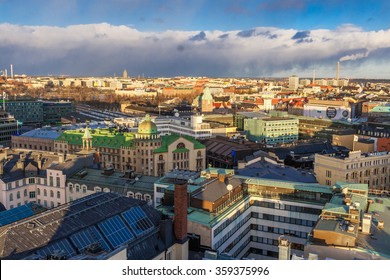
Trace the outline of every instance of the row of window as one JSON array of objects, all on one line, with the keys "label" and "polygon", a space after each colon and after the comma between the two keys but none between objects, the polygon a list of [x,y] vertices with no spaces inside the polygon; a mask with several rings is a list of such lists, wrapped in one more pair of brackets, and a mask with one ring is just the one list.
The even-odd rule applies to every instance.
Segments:
[{"label": "row of window", "polygon": [[[40,194],[41,196],[41,192],[40,188],[37,188],[37,193],[34,192],[36,191],[32,191],[28,192],[26,188],[23,192],[23,196],[25,197],[29,196],[29,198],[35,198],[36,194],[39,196]],[[14,195],[15,194],[11,193],[9,195],[9,201],[13,201],[14,199]],[[16,199],[20,199],[21,197],[21,193],[19,190],[16,194]],[[47,190],[45,188],[43,191],[43,196],[48,196]],[[61,194],[58,190],[56,196],[59,200],[61,198]],[[50,190],[50,197],[54,198],[54,191],[52,190]]]},{"label": "row of window", "polygon": [[[217,242],[216,243],[215,247],[218,248],[235,233],[240,229],[241,229],[244,224],[250,219],[251,215],[249,213],[246,217],[233,227],[230,231],[223,235],[221,239]],[[244,237],[242,236],[239,240],[240,240]],[[247,232],[247,230],[246,230],[243,232]],[[243,233],[240,234],[240,235],[241,236]],[[249,227],[248,228],[249,230]]]},{"label": "row of window", "polygon": [[232,216],[227,219],[219,226],[214,230],[214,232],[213,236],[215,237],[234,221],[236,219],[242,215],[249,207],[249,202],[245,202],[244,206],[233,214]]},{"label": "row of window", "polygon": [[321,209],[312,208],[299,206],[291,205],[287,204],[270,202],[264,201],[253,200],[252,202],[254,206],[258,206],[260,207],[277,209],[289,211],[294,212],[312,214],[316,215],[320,215],[321,213]]},{"label": "row of window", "polygon": [[[367,161],[363,163],[364,162],[360,162],[360,167],[375,166],[377,166],[383,164],[387,164],[389,163],[389,159],[387,157],[386,159],[376,160]],[[347,164],[346,169],[352,169],[359,168],[359,163],[354,163],[350,165],[348,165]],[[384,170],[383,172],[385,172]]]},{"label": "row of window", "polygon": [[[36,178],[30,177],[32,178],[25,178],[22,180],[15,181],[15,187],[24,186],[28,184],[35,184],[36,180],[35,180]],[[7,185],[7,189],[9,190],[12,189],[12,183],[8,183]],[[41,178],[37,178],[37,181],[38,184],[41,184]],[[44,184],[46,184],[46,179],[44,179]]]},{"label": "row of window", "polygon": [[307,237],[307,233],[305,232],[298,231],[286,229],[275,227],[266,226],[262,225],[255,224],[251,224],[251,229],[254,230],[263,232],[267,232],[276,234],[281,235],[285,235],[294,236],[300,238],[306,239]]}]

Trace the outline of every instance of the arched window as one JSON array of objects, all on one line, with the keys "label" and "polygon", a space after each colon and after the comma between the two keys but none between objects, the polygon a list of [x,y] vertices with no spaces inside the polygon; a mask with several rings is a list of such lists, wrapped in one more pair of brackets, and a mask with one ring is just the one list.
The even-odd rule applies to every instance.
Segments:
[{"label": "arched window", "polygon": [[60,191],[57,191],[57,198],[60,199],[61,198],[61,194]]},{"label": "arched window", "polygon": [[127,191],[127,196],[133,198],[134,198],[134,193],[129,191],[128,193]]},{"label": "arched window", "polygon": [[44,189],[44,196],[47,196],[47,191],[48,190]]},{"label": "arched window", "polygon": [[135,198],[141,200],[142,200],[142,194],[140,193],[136,193],[136,194]]},{"label": "arched window", "polygon": [[37,188],[37,195],[40,195],[41,191],[40,193],[40,188]]},{"label": "arched window", "polygon": [[10,193],[9,197],[9,201],[13,201],[13,193]]},{"label": "arched window", "polygon": [[18,199],[20,199],[20,191],[18,191],[16,197]]},{"label": "arched window", "polygon": [[28,193],[26,188],[24,191],[24,196],[27,197]]},{"label": "arched window", "polygon": [[53,190],[50,190],[50,197],[54,197],[54,193]]},{"label": "arched window", "polygon": [[197,153],[197,157],[201,157],[202,156],[201,151],[198,151]]},{"label": "arched window", "polygon": [[163,160],[163,155],[159,155],[159,160]]},{"label": "arched window", "polygon": [[181,142],[177,145],[177,149],[185,148],[185,144]]},{"label": "arched window", "polygon": [[151,202],[151,196],[149,194],[145,194],[144,196],[144,200],[147,201],[148,204],[152,203]]}]

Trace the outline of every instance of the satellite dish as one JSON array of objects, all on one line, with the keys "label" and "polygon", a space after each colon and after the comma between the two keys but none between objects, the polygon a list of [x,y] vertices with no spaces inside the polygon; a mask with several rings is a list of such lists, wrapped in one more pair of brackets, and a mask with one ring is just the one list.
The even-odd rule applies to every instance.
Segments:
[{"label": "satellite dish", "polygon": [[231,191],[233,188],[234,187],[230,184],[229,183],[226,187],[228,191]]},{"label": "satellite dish", "polygon": [[179,117],[179,113],[177,111],[174,115],[175,117]]}]

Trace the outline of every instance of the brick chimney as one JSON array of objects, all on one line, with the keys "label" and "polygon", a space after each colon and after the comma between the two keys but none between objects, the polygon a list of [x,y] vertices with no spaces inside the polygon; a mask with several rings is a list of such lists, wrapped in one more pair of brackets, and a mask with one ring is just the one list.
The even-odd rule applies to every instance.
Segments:
[{"label": "brick chimney", "polygon": [[186,180],[175,184],[174,195],[174,232],[176,240],[180,242],[185,242],[187,239],[187,184]]}]

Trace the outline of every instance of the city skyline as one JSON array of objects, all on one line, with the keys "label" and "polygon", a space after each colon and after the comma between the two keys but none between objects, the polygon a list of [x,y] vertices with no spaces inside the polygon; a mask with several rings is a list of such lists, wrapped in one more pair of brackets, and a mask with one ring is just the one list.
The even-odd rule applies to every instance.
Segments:
[{"label": "city skyline", "polygon": [[311,77],[314,69],[318,77],[336,78],[336,61],[341,61],[339,78],[390,78],[389,60],[390,44],[390,22],[385,13],[390,4],[385,1],[377,1],[373,4],[362,1],[343,1],[342,5],[332,0],[325,3],[309,0],[268,1],[197,1],[189,2],[176,0],[160,2],[131,0],[101,1],[97,4],[92,1],[31,1],[27,2],[0,0],[0,36],[5,39],[0,42],[0,70],[7,69],[13,64],[15,74],[42,75],[63,75],[120,76],[125,68],[130,76],[156,77],[161,76],[264,77],[284,77],[292,75]]}]

